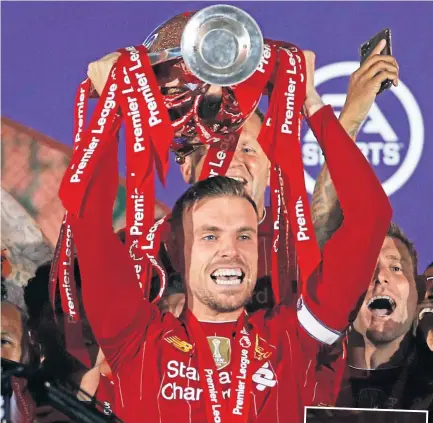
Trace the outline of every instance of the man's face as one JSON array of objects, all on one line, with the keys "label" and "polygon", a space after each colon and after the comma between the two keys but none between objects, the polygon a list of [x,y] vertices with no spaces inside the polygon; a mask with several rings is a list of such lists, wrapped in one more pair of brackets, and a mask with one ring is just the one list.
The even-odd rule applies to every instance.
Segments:
[{"label": "man's face", "polygon": [[17,362],[21,362],[23,333],[22,319],[20,311],[10,303],[6,302],[2,302],[1,307],[1,357],[10,360]]},{"label": "man's face", "polygon": [[[264,205],[264,197],[266,188],[269,183],[270,162],[257,140],[262,123],[258,115],[253,113],[244,125],[238,142],[237,149],[234,155],[226,176],[238,179],[246,183],[246,191],[256,203],[260,212]],[[185,163],[182,165],[181,170],[186,183],[194,183],[198,181],[208,146],[202,146],[193,153],[185,158]]]},{"label": "man's face", "polygon": [[418,297],[412,260],[407,247],[398,239],[386,237],[380,252],[376,270],[360,310],[354,323],[355,329],[374,343],[388,343],[407,333],[411,328],[416,312]]},{"label": "man's face", "polygon": [[220,313],[234,311],[241,308],[249,301],[255,285],[257,274],[258,251],[257,240],[257,216],[252,205],[244,198],[229,196],[206,198],[198,202],[190,208],[184,211],[183,217],[184,257],[184,278],[189,295],[188,301],[197,301],[207,308]]}]

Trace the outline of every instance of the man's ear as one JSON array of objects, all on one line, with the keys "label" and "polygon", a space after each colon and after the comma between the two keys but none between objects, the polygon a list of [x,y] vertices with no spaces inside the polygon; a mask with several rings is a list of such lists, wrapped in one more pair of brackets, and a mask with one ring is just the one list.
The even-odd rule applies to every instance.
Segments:
[{"label": "man's ear", "polygon": [[187,184],[193,184],[192,167],[191,156],[188,156],[184,158],[184,162],[180,167],[181,172],[184,180]]}]

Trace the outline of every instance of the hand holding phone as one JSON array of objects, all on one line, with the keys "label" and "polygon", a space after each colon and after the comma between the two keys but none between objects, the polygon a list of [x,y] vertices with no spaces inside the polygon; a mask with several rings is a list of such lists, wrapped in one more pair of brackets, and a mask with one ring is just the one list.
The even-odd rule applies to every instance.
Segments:
[{"label": "hand holding phone", "polygon": [[388,81],[396,86],[398,85],[399,71],[398,63],[394,57],[384,53],[390,53],[390,44],[386,34],[382,31],[361,47],[361,66],[350,76],[346,100],[340,115],[340,121],[344,128],[352,139],[356,139],[357,134],[363,122],[366,118],[376,98],[378,93],[389,87]]},{"label": "hand holding phone", "polygon": [[[360,48],[360,64],[362,65],[367,59],[383,38],[386,42],[386,45],[380,54],[389,56],[392,55],[391,40],[391,30],[387,28],[383,30],[378,33],[368,41],[362,44]],[[392,86],[393,80],[387,79],[382,82],[381,86],[377,94],[378,95],[384,91]]]}]

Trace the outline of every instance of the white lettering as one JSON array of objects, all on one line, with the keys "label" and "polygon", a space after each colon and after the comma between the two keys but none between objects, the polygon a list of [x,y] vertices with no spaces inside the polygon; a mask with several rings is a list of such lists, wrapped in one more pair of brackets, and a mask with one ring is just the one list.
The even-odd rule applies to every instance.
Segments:
[{"label": "white lettering", "polygon": [[144,215],[144,195],[139,193],[137,188],[135,188],[134,194],[131,195],[131,197],[134,201],[134,224],[130,228],[130,235],[139,236],[143,234],[142,230]]},{"label": "white lettering", "polygon": [[285,119],[284,124],[281,125],[281,133],[292,134],[292,130],[294,122],[293,120],[294,114],[294,103],[296,87],[296,80],[290,78],[287,90],[284,94],[287,97],[286,102],[286,108]]},{"label": "white lettering", "polygon": [[305,217],[304,210],[303,202],[301,197],[300,196],[298,200],[296,203],[295,207],[297,220],[298,228],[297,237],[298,241],[303,241],[308,240],[310,239],[308,235],[306,233],[307,230]]},{"label": "white lettering", "polygon": [[265,44],[264,45],[262,57],[258,66],[256,70],[262,73],[265,73],[265,65],[267,65],[269,64],[269,60],[271,56],[271,49],[269,45]]},{"label": "white lettering", "polygon": [[77,104],[78,110],[77,112],[78,122],[77,132],[74,141],[76,143],[81,141],[81,135],[80,135],[83,129],[84,119],[84,97],[85,91],[81,86],[80,91],[79,103]]},{"label": "white lettering", "polygon": [[[92,129],[92,133],[97,134],[101,134],[103,133],[106,121],[105,117],[109,115],[110,111],[116,107],[115,94],[117,90],[117,84],[113,83],[109,88],[105,102],[103,108],[101,112],[101,117],[98,121],[99,128]],[[81,182],[80,174],[82,175],[89,161],[90,160],[99,144],[100,139],[94,136],[93,135],[91,142],[87,148],[83,149],[84,153],[83,157],[82,157],[74,174],[71,176],[70,181],[72,183],[77,183]]]},{"label": "white lettering", "polygon": [[161,394],[164,399],[171,400],[199,401],[201,394],[204,391],[200,388],[184,387],[180,386],[173,382],[174,383],[169,383],[163,386],[161,390]]},{"label": "white lettering", "polygon": [[73,300],[70,282],[71,278],[69,271],[73,259],[72,242],[72,233],[70,225],[67,225],[66,230],[66,252],[67,260],[62,263],[65,267],[63,277],[63,281],[62,286],[65,292],[68,306],[68,323],[76,323],[74,316],[76,315],[75,306]]}]

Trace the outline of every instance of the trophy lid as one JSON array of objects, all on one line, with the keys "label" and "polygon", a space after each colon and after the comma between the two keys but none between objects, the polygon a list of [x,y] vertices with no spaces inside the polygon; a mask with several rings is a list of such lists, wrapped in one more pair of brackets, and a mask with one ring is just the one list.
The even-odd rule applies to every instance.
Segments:
[{"label": "trophy lid", "polygon": [[155,53],[170,49],[179,49],[180,47],[182,34],[186,25],[190,19],[196,12],[184,12],[172,17],[161,24],[150,33],[142,44],[146,47],[149,53]]},{"label": "trophy lid", "polygon": [[183,31],[181,42],[181,49],[184,62],[193,74],[203,81],[213,85],[228,86],[238,84],[247,79],[256,69],[261,59],[263,48],[263,38],[260,28],[251,16],[237,7],[226,5],[214,5],[201,10],[189,19]]}]

